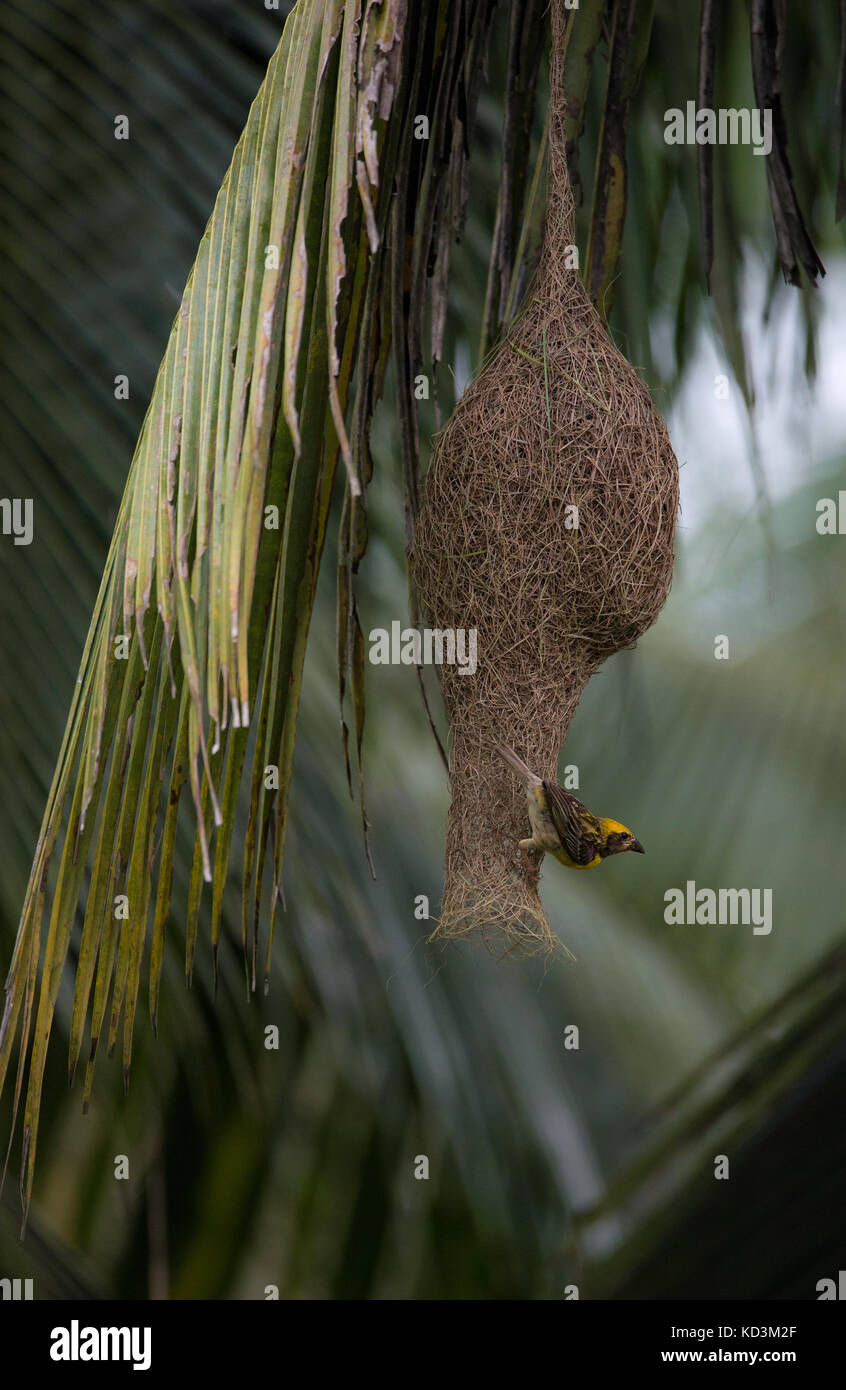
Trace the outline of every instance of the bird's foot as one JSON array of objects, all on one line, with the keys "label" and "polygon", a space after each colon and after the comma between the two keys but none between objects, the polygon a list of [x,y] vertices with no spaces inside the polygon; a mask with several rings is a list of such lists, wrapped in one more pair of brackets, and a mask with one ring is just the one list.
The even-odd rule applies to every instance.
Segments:
[{"label": "bird's foot", "polygon": [[531,860],[527,851],[521,847],[520,852],[524,867],[524,877],[533,887],[536,886],[539,879],[540,865]]}]

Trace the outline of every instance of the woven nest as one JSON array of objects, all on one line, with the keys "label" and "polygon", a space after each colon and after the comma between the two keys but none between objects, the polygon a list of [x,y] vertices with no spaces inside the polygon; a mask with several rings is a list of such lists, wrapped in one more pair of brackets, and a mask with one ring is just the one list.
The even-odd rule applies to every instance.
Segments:
[{"label": "woven nest", "polygon": [[431,627],[477,629],[478,661],[475,675],[449,665],[442,667],[443,696],[451,726],[451,804],[447,831],[445,891],[436,935],[497,934],[508,948],[547,949],[556,943],[538,895],[536,866],[527,866],[516,844],[529,833],[525,789],[493,749],[494,742],[509,743],[542,778],[555,779],[560,748],[587,680],[609,655],[632,645],[658,615],[670,589],[678,495],[678,469],[664,423],[641,380],[610,339],[575,270],[565,268],[565,248],[573,244],[573,203],[565,161],[559,3],[553,10],[553,65],[549,205],[537,275],[524,312],[460,401],[436,443],[411,555],[412,575]]}]

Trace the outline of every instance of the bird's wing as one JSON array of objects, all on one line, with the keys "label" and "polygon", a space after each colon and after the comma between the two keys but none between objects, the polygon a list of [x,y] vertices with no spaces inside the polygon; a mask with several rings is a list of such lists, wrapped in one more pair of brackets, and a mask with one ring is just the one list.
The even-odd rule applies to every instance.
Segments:
[{"label": "bird's wing", "polygon": [[595,858],[601,839],[601,828],[597,820],[578,799],[555,783],[544,782],[544,787],[551,816],[564,848],[573,862],[579,865],[587,865]]}]

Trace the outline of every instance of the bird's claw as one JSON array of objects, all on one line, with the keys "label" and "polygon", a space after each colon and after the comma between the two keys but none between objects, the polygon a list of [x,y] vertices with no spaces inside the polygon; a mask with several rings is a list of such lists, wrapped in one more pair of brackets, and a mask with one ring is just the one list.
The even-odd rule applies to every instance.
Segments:
[{"label": "bird's claw", "polygon": [[525,868],[525,876],[531,884],[536,884],[539,878],[539,864],[534,863],[530,858],[526,850],[521,848],[520,852]]}]

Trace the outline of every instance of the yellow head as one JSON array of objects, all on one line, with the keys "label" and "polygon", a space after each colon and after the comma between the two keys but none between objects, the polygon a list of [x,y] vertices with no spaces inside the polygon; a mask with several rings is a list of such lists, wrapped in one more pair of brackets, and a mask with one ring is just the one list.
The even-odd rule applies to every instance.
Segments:
[{"label": "yellow head", "polygon": [[639,841],[627,827],[614,819],[602,817],[598,819],[602,834],[602,845],[600,852],[602,859],[621,852],[632,851],[642,854],[646,852]]}]

